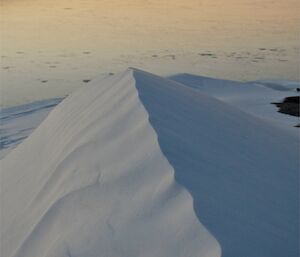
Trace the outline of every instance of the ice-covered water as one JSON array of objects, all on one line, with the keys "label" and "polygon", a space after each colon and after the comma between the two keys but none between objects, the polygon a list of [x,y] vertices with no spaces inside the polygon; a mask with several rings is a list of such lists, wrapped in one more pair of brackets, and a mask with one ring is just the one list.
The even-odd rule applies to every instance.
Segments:
[{"label": "ice-covered water", "polygon": [[88,0],[54,0],[50,1],[32,0],[2,0],[1,5],[1,49],[1,67],[0,71],[1,83],[1,106],[13,105],[65,95],[97,76],[103,76],[123,70],[130,66],[145,69],[161,75],[168,75],[180,72],[185,72],[215,77],[239,80],[274,79],[287,79],[298,80],[299,62],[299,17],[297,0],[260,1],[246,0],[213,1],[197,0],[180,1],[156,0],[143,1],[137,0],[112,0],[108,1]]}]

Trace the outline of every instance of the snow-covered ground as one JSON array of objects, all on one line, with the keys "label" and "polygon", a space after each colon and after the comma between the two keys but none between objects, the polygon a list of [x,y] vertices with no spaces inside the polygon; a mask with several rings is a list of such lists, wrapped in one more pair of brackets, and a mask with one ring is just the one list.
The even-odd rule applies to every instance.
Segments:
[{"label": "snow-covered ground", "polygon": [[[294,127],[300,123],[299,118],[292,116],[279,113],[276,106],[270,103],[276,103],[280,102],[286,97],[300,95],[296,89],[300,87],[300,82],[294,81],[258,81],[245,83],[234,81],[217,79],[189,74],[176,74],[167,78],[186,85],[234,106],[246,112],[273,123],[277,126],[281,126],[284,129],[294,131],[295,134],[298,131]],[[0,159],[21,142],[46,118],[48,114],[63,98],[52,99],[34,102],[29,104],[5,108],[1,109],[0,116]]]},{"label": "snow-covered ground", "polygon": [[49,113],[62,99],[49,99],[51,100],[40,101],[29,104],[7,108],[1,109],[0,114],[0,160],[4,156],[27,137],[31,134],[34,129],[46,118]]},{"label": "snow-covered ground", "polygon": [[[248,83],[219,80],[185,74],[179,74],[167,79],[135,69],[130,69],[122,73],[102,79],[95,79],[67,97],[58,105],[61,98],[3,110],[1,116],[1,159],[1,256],[20,257],[84,256],[88,257],[109,256],[178,256],[269,257],[297,257],[299,253],[299,183],[299,137],[297,128],[298,118],[277,113],[277,107],[270,102],[281,102],[285,97],[297,95],[298,82],[259,81]],[[46,119],[48,111],[57,105]],[[28,134],[30,136],[16,147]]]},{"label": "snow-covered ground", "polygon": [[300,89],[300,81],[259,81],[244,83],[233,81],[216,79],[187,74],[178,74],[170,77],[170,79],[177,81],[218,99],[224,102],[234,106],[245,112],[261,118],[265,121],[271,122],[275,125],[289,130],[298,131],[293,127],[299,124],[299,118],[294,116],[283,114],[278,112],[277,109],[273,103],[278,103],[283,101],[285,97],[294,96],[300,96],[300,92],[296,91]]}]

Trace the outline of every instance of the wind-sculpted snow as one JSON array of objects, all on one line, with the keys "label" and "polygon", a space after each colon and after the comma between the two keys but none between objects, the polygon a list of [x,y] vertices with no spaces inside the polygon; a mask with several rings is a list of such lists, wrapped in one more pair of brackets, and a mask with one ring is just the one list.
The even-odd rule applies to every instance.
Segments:
[{"label": "wind-sculpted snow", "polygon": [[[95,81],[68,97],[54,109],[42,124],[28,138],[1,161],[1,256],[13,257],[70,256],[98,257],[103,256],[145,256],[220,257],[220,245],[201,224],[195,215],[192,198],[188,192],[174,181],[174,170],[160,149],[155,132],[149,122],[149,117],[138,95],[134,79],[135,71],[129,70],[122,74],[103,81]],[[145,79],[152,79],[146,75]]]},{"label": "wind-sculpted snow", "polygon": [[[251,95],[249,102],[245,102],[247,93],[239,88],[244,84],[206,79],[204,84],[195,84],[199,78],[188,86],[134,69],[130,69],[123,73],[103,80],[96,80],[68,97],[52,111],[46,119],[32,134],[1,161],[1,255],[10,257],[71,256],[97,257],[102,256],[158,256],[211,257],[220,256],[227,257],[298,257],[299,176],[298,170],[299,139],[294,130],[284,129],[291,124],[284,120],[281,127],[280,115],[267,118],[267,108],[261,113],[254,112],[255,94],[274,91],[257,85],[253,94],[250,87],[245,90]],[[255,103],[263,102],[263,97]]]},{"label": "wind-sculpted snow", "polygon": [[243,83],[235,81],[216,79],[198,76],[190,74],[177,74],[169,78],[200,91],[202,93],[207,94],[250,114],[270,122],[274,125],[290,131],[292,133],[296,134],[298,129],[293,128],[299,123],[299,118],[278,113],[276,107],[271,103],[277,103],[282,101],[287,97],[300,95],[296,88],[300,88],[300,82],[294,81],[260,81]]},{"label": "wind-sculpted snow", "polygon": [[[200,90],[203,93],[207,94],[241,109],[247,112],[276,124],[287,130],[294,131],[291,133],[297,133],[294,127],[298,125],[299,121],[297,117],[280,114],[272,103],[277,103],[281,102],[287,97],[299,95],[298,88],[300,88],[300,82],[294,81],[260,81],[243,83],[235,81],[231,81],[204,77],[190,74],[178,74],[170,77],[171,79],[193,88]],[[48,114],[63,98],[34,102],[30,104],[6,108],[0,110],[0,160],[26,138],[30,135],[35,128],[46,118]]]},{"label": "wind-sculpted snow", "polygon": [[158,77],[151,80],[145,80],[146,73],[137,72],[135,75],[136,83],[140,97],[149,115],[150,121],[158,136],[160,147],[174,169],[177,182],[190,191],[194,201],[194,207],[198,217],[217,239],[221,245],[223,257],[279,257],[286,256],[295,257],[299,256],[299,161],[299,138],[297,134],[278,127],[274,123],[235,107],[200,93],[200,89],[192,89],[180,84],[170,81],[161,86]]},{"label": "wind-sculpted snow", "polygon": [[59,98],[57,99],[53,99],[35,102],[30,104],[23,105],[14,107],[4,108],[0,110],[0,159],[2,158],[10,151],[31,134],[34,129],[46,118],[48,113],[63,99]]}]

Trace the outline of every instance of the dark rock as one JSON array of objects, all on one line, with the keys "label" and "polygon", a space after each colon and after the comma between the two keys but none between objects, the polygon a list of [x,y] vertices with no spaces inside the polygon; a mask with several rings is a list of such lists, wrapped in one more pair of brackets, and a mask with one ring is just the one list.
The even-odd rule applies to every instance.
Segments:
[{"label": "dark rock", "polygon": [[288,97],[283,100],[282,102],[278,103],[272,103],[275,105],[279,108],[278,112],[285,114],[286,114],[299,117],[300,116],[300,112],[299,107],[300,97],[298,96],[291,96],[293,97]]}]

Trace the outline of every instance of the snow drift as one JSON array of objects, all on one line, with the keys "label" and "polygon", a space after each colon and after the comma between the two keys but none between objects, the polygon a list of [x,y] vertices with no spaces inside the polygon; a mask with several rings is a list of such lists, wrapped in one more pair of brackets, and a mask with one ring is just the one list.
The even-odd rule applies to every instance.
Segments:
[{"label": "snow drift", "polygon": [[58,98],[54,99],[39,101],[33,103],[12,107],[0,109],[0,160],[15,147],[31,134],[38,125],[46,118],[49,113],[63,98]]},{"label": "snow drift", "polygon": [[203,94],[199,90],[134,69],[130,69],[123,73],[103,80],[95,80],[65,99],[28,138],[1,161],[1,256],[15,257],[66,256],[165,256],[221,256],[230,257],[298,257],[298,208],[298,148],[299,140],[295,132],[284,129],[275,122],[271,122],[236,102],[228,102]]},{"label": "snow drift", "polygon": [[189,74],[177,74],[169,78],[200,91],[228,104],[229,104],[247,113],[263,119],[264,120],[270,122],[274,125],[288,130],[292,133],[295,133],[299,130],[294,128],[295,125],[298,125],[299,121],[298,117],[294,117],[282,114],[278,112],[272,103],[279,103],[287,97],[298,95],[297,88],[300,88],[300,82],[292,81],[287,81],[269,82],[265,81],[245,82],[245,83],[234,81],[210,78]]},{"label": "snow drift", "polygon": [[[47,118],[36,131],[5,158],[1,161],[1,256],[39,257],[44,256],[83,256],[87,257],[110,256],[220,256],[220,247],[216,241],[198,220],[194,212],[191,195],[174,181],[174,170],[160,150],[156,134],[149,122],[149,116],[139,98],[134,79],[135,71],[129,70],[124,73],[101,82],[97,81],[66,98]],[[151,82],[152,76],[144,77]]]}]

